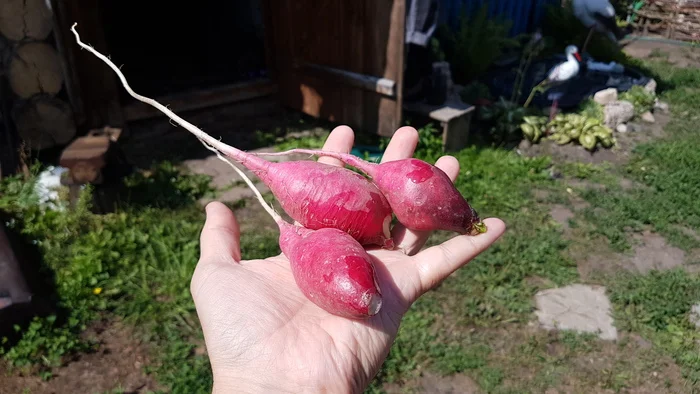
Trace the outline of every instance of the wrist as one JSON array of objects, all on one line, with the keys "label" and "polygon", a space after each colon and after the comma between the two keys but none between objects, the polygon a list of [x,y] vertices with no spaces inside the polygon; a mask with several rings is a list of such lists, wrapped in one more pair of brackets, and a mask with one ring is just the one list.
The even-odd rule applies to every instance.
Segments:
[{"label": "wrist", "polygon": [[287,377],[274,377],[263,374],[263,370],[256,373],[237,374],[225,373],[214,373],[212,394],[241,393],[239,394],[268,393],[293,394],[326,392],[331,393],[362,393],[363,389],[356,384],[343,384],[339,382],[333,382],[329,385],[319,381],[299,383],[298,376],[293,378]]}]

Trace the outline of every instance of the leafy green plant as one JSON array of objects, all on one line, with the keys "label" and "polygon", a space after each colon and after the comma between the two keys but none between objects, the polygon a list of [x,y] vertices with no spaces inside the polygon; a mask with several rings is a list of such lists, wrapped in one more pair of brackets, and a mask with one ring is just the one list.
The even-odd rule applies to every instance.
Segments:
[{"label": "leafy green plant", "polygon": [[604,107],[595,101],[591,98],[587,98],[579,104],[578,113],[588,118],[592,118],[602,122],[604,119]]},{"label": "leafy green plant", "polygon": [[479,99],[483,99],[490,100],[492,97],[490,90],[487,85],[481,82],[477,81],[472,81],[463,88],[460,92],[460,98],[466,103],[476,103]]},{"label": "leafy green plant", "polygon": [[483,4],[474,15],[470,16],[465,12],[460,16],[459,28],[453,33],[443,25],[439,30],[438,34],[441,38],[446,59],[451,65],[453,78],[456,83],[466,84],[479,77],[503,54],[504,50],[518,46],[518,40],[509,37],[511,22],[493,18],[488,15],[488,4]]},{"label": "leafy green plant", "polygon": [[304,148],[315,149],[322,148],[325,141],[330,133],[329,131],[324,131],[319,133],[315,133],[311,135],[304,136],[300,138],[290,138],[281,140],[276,143],[275,148],[279,151],[284,151],[293,149],[298,148]]},{"label": "leafy green plant", "polygon": [[620,94],[619,99],[622,100],[631,102],[634,106],[636,116],[643,113],[652,109],[654,105],[656,97],[653,93],[646,91],[642,86],[635,85],[628,90]]},{"label": "leafy green plant", "polygon": [[482,107],[478,117],[484,124],[488,134],[491,139],[498,144],[502,144],[522,139],[521,134],[520,126],[526,116],[533,112],[529,109],[527,109],[513,102],[508,101],[501,97],[498,101],[489,106]]},{"label": "leafy green plant", "polygon": [[[81,334],[92,322],[106,314],[116,314],[143,330],[139,334],[150,337],[154,342],[175,346],[186,343],[197,324],[192,323],[195,314],[188,288],[188,284],[198,257],[198,235],[201,228],[201,210],[194,204],[202,195],[205,188],[201,177],[181,173],[167,162],[154,168],[152,174],[132,177],[126,187],[142,190],[138,194],[145,198],[149,189],[152,198],[165,198],[157,189],[161,187],[179,196],[167,203],[140,200],[137,205],[124,204],[119,212],[103,215],[91,213],[92,187],[84,188],[75,210],[55,211],[24,203],[33,199],[15,197],[32,194],[27,187],[36,181],[17,176],[4,179],[0,191],[0,208],[12,217],[8,225],[37,247],[42,256],[42,270],[51,272],[51,282],[45,286],[55,287],[55,293],[49,301],[55,302],[55,314],[37,317],[26,326],[16,327],[17,339],[4,339],[1,354],[10,366],[32,370],[48,379],[52,368],[60,365],[73,354],[90,349],[95,345]],[[209,373],[208,365],[193,361],[186,366],[200,365],[198,375],[191,384],[182,383],[188,374],[174,375],[173,380],[163,379],[165,384],[180,382],[187,392],[199,392]],[[249,244],[251,237],[243,237],[247,253],[255,252],[258,248]],[[168,369],[192,356],[186,355],[162,367]],[[264,244],[276,246],[275,240],[271,238]],[[263,253],[274,253],[274,248],[266,248]]]},{"label": "leafy green plant", "polygon": [[429,161],[436,161],[443,153],[443,145],[442,136],[439,130],[434,123],[429,123],[424,126],[417,129],[419,137],[419,139],[415,154],[420,157],[424,157]]},{"label": "leafy green plant", "polygon": [[525,77],[532,62],[545,48],[545,41],[539,32],[533,34],[524,47],[516,73],[516,77],[510,99],[511,102],[519,103],[522,93],[522,88],[524,83]]}]

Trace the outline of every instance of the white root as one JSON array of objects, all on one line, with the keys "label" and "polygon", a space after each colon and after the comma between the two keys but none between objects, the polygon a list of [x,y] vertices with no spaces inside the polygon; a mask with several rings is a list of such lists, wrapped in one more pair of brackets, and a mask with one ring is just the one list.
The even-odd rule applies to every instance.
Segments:
[{"label": "white root", "polygon": [[234,148],[214,138],[192,124],[186,121],[174,113],[165,106],[159,103],[155,100],[138,94],[131,88],[122,72],[109,58],[93,48],[93,47],[82,42],[79,35],[75,29],[76,23],[70,27],[76,38],[78,45],[92,53],[110,67],[117,75],[126,91],[134,98],[140,101],[156,108],[178,124],[193,134],[201,140],[205,141],[210,145],[214,147],[220,152],[226,154],[232,152]]},{"label": "white root", "polygon": [[70,28],[74,34],[79,45],[93,54],[109,66],[117,75],[121,81],[123,86],[130,95],[136,99],[152,106],[156,108],[169,117],[171,121],[175,122],[194,134],[205,147],[215,153],[219,159],[231,166],[252,190],[263,207],[277,223],[284,221],[265,200],[260,192],[242,170],[237,167],[228,159],[220,154],[233,150],[230,146],[217,140],[190,123],[179,117],[166,107],[155,100],[138,94],[132,90],[120,68],[113,63],[110,58],[102,54],[89,45],[82,42],[79,35],[75,29],[76,23]]},{"label": "white root", "polygon": [[244,172],[236,166],[227,158],[221,155],[221,153],[213,147],[208,144],[200,139],[200,142],[208,149],[215,153],[220,160],[226,163],[234,169],[244,181],[252,190],[258,200],[263,207],[277,223],[283,221],[280,215],[276,213],[272,207],[266,202],[260,192],[255,186],[250,179],[246,176]]}]

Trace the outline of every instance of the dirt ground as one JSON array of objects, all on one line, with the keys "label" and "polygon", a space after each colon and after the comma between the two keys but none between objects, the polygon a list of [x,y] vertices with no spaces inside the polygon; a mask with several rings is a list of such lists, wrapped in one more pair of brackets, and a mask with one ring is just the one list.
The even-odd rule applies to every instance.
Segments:
[{"label": "dirt ground", "polygon": [[688,46],[674,45],[662,42],[648,41],[632,38],[623,50],[630,56],[638,58],[663,57],[667,57],[669,62],[678,67],[696,67],[700,66],[700,48]]},{"label": "dirt ground", "polygon": [[135,339],[128,328],[116,322],[102,322],[89,329],[85,334],[90,338],[94,338],[99,345],[98,350],[93,353],[82,354],[64,366],[52,370],[52,379],[44,382],[40,377],[33,375],[26,376],[14,374],[7,376],[2,376],[0,382],[0,394],[54,394],[73,393],[98,394],[110,392],[117,390],[125,394],[135,394],[146,393],[158,389],[157,384],[143,372],[143,368],[150,362],[147,353],[142,343]]}]

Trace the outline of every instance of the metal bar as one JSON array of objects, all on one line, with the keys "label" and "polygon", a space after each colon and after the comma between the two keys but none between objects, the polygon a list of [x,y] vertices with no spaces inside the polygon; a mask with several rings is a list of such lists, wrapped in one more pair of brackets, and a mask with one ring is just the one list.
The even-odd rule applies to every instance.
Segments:
[{"label": "metal bar", "polygon": [[376,77],[358,73],[310,63],[305,63],[303,67],[323,72],[324,73],[331,74],[349,85],[353,86],[384,95],[390,97],[396,97],[396,82],[390,79]]}]

